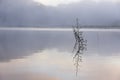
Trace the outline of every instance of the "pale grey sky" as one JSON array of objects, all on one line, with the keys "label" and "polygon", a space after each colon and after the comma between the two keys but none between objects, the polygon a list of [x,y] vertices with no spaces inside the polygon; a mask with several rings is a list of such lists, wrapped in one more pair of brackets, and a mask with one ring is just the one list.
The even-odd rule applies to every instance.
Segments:
[{"label": "pale grey sky", "polygon": [[103,1],[108,2],[119,2],[119,0],[33,0],[33,1],[44,4],[44,5],[51,6],[56,6],[60,4],[69,4],[74,2],[87,1],[93,1],[98,3],[99,2],[105,2]]},{"label": "pale grey sky", "polygon": [[[80,24],[83,25],[100,25],[104,26],[108,25],[112,26],[113,25],[120,25],[120,6],[120,2],[112,2],[112,0],[108,1],[101,0],[99,3],[99,1],[83,0],[79,2],[79,0],[65,0],[67,1],[59,0],[55,0],[57,1],[51,0],[42,0],[41,3],[42,3],[40,6],[38,2],[34,2],[33,0],[4,0],[0,2],[0,27],[6,26],[9,27],[46,27],[70,27],[75,24],[75,19],[78,18],[80,19]],[[66,3],[66,4],[57,6],[58,7],[45,6],[45,4],[56,5],[60,4],[61,3]],[[67,3],[72,3],[70,4]]]}]

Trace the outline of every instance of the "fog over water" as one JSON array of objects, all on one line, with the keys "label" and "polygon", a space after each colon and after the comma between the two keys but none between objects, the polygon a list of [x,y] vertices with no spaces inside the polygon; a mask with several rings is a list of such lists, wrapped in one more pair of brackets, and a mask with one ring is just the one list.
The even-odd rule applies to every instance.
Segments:
[{"label": "fog over water", "polygon": [[[79,2],[68,4],[61,4],[57,6],[48,6],[35,2],[32,0],[0,0],[0,80],[120,80],[120,30],[118,29],[120,25],[120,1],[115,2],[111,1],[103,0],[97,2],[93,0],[82,0]],[[72,52],[75,41],[73,33],[70,29],[76,23],[74,19],[79,18],[80,26],[88,25],[89,30],[91,29],[90,25],[95,26],[96,31],[83,31],[83,35],[87,42],[87,51],[83,55],[83,61],[80,66],[77,78],[75,72],[75,68],[73,60],[73,54]],[[110,26],[113,28],[105,31],[105,28]],[[101,26],[103,29],[98,30],[97,26]],[[66,29],[69,28],[69,30]]]},{"label": "fog over water", "polygon": [[[119,73],[120,73],[119,69],[120,65],[119,59],[120,53],[119,55],[120,50],[119,49],[120,45],[119,43],[120,33],[118,32],[84,32],[84,38],[88,40],[87,47],[88,49],[83,56],[83,62],[81,63],[81,67],[79,71],[78,77],[75,76],[75,67],[73,61],[73,55],[72,51],[74,44],[75,40],[74,39],[73,32],[71,31],[20,31],[8,31],[2,30],[4,31],[0,31],[0,79],[3,80],[54,80],[75,80],[73,79],[80,80],[78,79],[87,80],[97,80],[95,79],[102,80],[107,80],[105,79],[114,80],[119,80]],[[111,77],[106,77],[109,76]]]}]

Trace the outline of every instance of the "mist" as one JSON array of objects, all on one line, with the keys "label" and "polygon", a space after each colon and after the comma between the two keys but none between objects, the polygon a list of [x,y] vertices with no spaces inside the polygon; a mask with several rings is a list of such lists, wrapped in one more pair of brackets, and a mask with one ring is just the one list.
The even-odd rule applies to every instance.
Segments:
[{"label": "mist", "polygon": [[120,8],[119,2],[117,3],[104,1],[98,2],[90,1],[86,0],[78,2],[79,3],[63,4],[56,6],[58,7],[46,6],[42,4],[39,4],[30,0],[9,0],[1,0],[0,3],[0,26],[3,27],[57,27],[71,27],[72,24],[73,26],[75,22],[75,18],[79,18],[80,20],[80,24],[83,25],[90,25],[113,26],[119,26],[120,18],[120,12],[119,8]]},{"label": "mist", "polygon": [[[95,26],[106,26],[113,27],[118,26],[119,29],[120,23],[120,2],[110,2],[104,1],[97,2],[90,0],[83,0],[79,2],[75,3],[67,4],[61,4],[57,6],[46,6],[42,4],[35,2],[32,0],[0,0],[0,27],[3,29],[0,29],[0,80],[81,80],[118,80],[120,79],[119,75],[120,59],[119,60],[120,54],[120,45],[119,40],[120,42],[120,35],[119,31],[115,32],[116,31],[102,31],[104,32],[94,31],[96,32],[83,31],[83,36],[87,41],[87,49],[82,56],[83,61],[80,65],[79,75],[76,78],[75,73],[75,69],[73,57],[74,53],[72,53],[75,42],[74,35],[72,31],[59,31],[55,30],[51,31],[37,30],[38,28],[51,29],[57,28],[57,29],[66,27],[68,28],[75,24],[75,18],[79,18],[80,25]],[[25,27],[39,27],[35,30],[32,28],[28,28],[32,30],[21,30]],[[20,27],[16,29],[11,27]],[[15,30],[7,30],[9,29],[13,29]]]}]

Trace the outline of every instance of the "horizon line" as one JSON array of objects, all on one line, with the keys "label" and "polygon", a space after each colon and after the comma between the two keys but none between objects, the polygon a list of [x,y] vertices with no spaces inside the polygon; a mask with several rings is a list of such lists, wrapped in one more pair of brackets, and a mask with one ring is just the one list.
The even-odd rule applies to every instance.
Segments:
[{"label": "horizon line", "polygon": [[[71,28],[15,28],[17,27],[7,28],[9,27],[3,28],[1,26],[0,30],[11,31],[73,31],[73,29]],[[97,31],[101,31],[106,32],[104,31],[116,32],[120,32],[120,29],[108,28],[82,28],[78,30],[83,31],[93,31],[91,32]]]}]

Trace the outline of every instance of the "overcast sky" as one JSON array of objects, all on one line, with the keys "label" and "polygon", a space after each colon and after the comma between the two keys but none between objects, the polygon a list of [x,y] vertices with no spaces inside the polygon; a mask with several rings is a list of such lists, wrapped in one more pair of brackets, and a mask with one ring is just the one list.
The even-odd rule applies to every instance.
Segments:
[{"label": "overcast sky", "polygon": [[39,3],[42,3],[43,5],[50,6],[57,6],[61,4],[70,4],[81,1],[82,0],[65,0],[67,1],[61,0],[32,0]]},{"label": "overcast sky", "polygon": [[[41,1],[41,4],[35,1],[31,0],[1,0],[0,5],[0,26],[15,27],[26,27],[24,26],[31,27],[36,27],[34,26],[41,27],[46,27],[44,26],[51,27],[70,27],[75,23],[75,19],[78,18],[80,19],[80,24],[83,25],[107,25],[118,26],[120,21],[120,12],[119,7],[120,9],[119,1],[113,2],[115,1],[107,1],[101,0],[103,1],[85,0],[80,1],[74,0],[75,1],[69,0],[68,0],[64,2],[61,0],[51,1],[51,0],[46,1],[46,0]],[[70,3],[68,4],[61,4],[63,3]],[[49,4],[51,5],[46,5]],[[53,6],[56,5],[58,6]]]},{"label": "overcast sky", "polygon": [[65,0],[67,1],[61,0],[33,0],[33,1],[44,4],[44,5],[49,6],[57,6],[61,4],[70,4],[79,2],[83,1],[87,1],[88,2],[93,1],[97,3],[102,2],[107,2],[118,3],[120,1],[118,0]]}]

